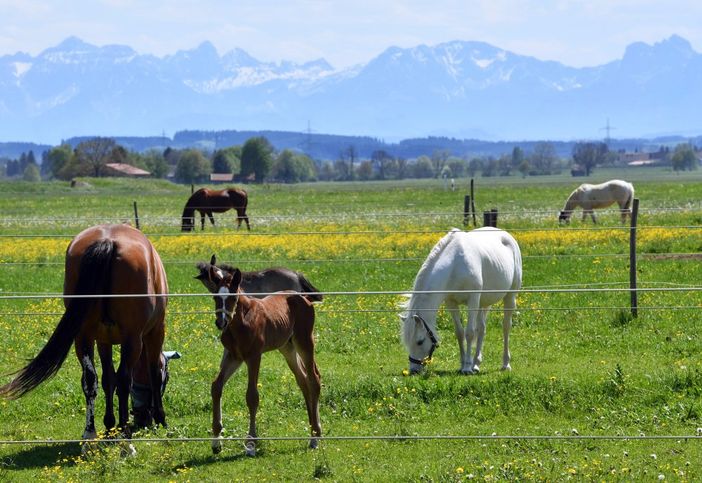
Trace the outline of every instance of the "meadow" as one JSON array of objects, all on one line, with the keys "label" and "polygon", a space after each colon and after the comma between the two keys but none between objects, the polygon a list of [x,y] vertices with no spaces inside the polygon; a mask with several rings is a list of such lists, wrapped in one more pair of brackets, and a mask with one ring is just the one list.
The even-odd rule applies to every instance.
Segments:
[{"label": "meadow", "polygon": [[[222,351],[215,326],[212,297],[177,297],[181,294],[203,294],[194,265],[216,253],[219,260],[248,270],[280,265],[300,271],[323,292],[410,291],[415,275],[431,248],[451,227],[463,227],[463,200],[469,180],[457,180],[458,190],[450,191],[440,180],[247,186],[252,232],[234,230],[235,213],[215,215],[217,226],[186,234],[180,233],[180,214],[191,188],[162,181],[85,179],[86,185],[72,189],[65,183],[0,183],[0,365],[1,383],[37,353],[55,327],[63,308],[61,298],[8,299],[15,294],[61,294],[64,254],[71,237],[87,226],[104,222],[134,221],[133,201],[138,203],[140,225],[164,260],[171,292],[165,349],[177,350],[184,356],[170,365],[171,378],[164,400],[169,426],[137,432],[135,458],[122,458],[118,447],[107,444],[83,456],[78,443],[34,444],[11,442],[78,439],[84,426],[84,399],[80,384],[80,366],[71,352],[58,375],[18,401],[0,400],[0,481],[93,481],[108,478],[115,481],[297,481],[319,479],[327,481],[600,480],[661,479],[691,481],[702,479],[702,363],[701,359],[702,286],[702,175],[642,169],[629,171],[597,170],[589,183],[617,177],[633,181],[640,201],[638,247],[639,316],[630,317],[628,291],[629,274],[629,233],[614,210],[601,211],[599,226],[581,222],[579,212],[568,227],[558,227],[557,214],[571,190],[584,179],[561,176],[520,179],[476,178],[476,209],[499,209],[499,226],[511,232],[521,245],[525,276],[511,335],[512,372],[501,372],[501,310],[497,306],[489,317],[481,374],[470,376],[458,375],[459,358],[450,317],[442,309],[438,317],[442,342],[424,375],[406,376],[407,354],[399,339],[398,294],[328,295],[316,309],[317,362],[322,375],[321,418],[325,437],[317,451],[305,449],[309,432],[303,399],[281,355],[272,352],[263,357],[260,382],[259,436],[284,438],[262,441],[258,458],[245,458],[241,441],[225,441],[223,453],[213,456],[208,441],[184,442],[175,438],[207,438],[211,427],[210,384],[217,372]],[[244,367],[226,385],[223,400],[225,437],[243,438],[249,422],[244,397],[246,380]],[[101,427],[105,396],[99,392],[95,422]],[[174,438],[169,442],[140,442],[138,438]],[[571,288],[588,288],[593,292],[553,292]]]}]

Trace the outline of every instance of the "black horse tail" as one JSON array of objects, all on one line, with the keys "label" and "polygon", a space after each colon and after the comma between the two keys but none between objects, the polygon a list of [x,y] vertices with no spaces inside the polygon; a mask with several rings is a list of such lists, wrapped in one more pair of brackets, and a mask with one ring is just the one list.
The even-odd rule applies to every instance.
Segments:
[{"label": "black horse tail", "polygon": [[[99,298],[74,298],[69,300],[67,308],[56,328],[43,348],[25,367],[17,372],[15,378],[9,383],[0,388],[0,396],[9,399],[17,399],[37,387],[43,382],[56,374],[65,360],[72,345],[82,326],[87,315]],[[115,246],[113,241],[105,239],[93,243],[83,254],[75,294],[80,295],[98,295],[109,290],[109,283]]]},{"label": "black horse tail", "polygon": [[196,210],[190,206],[190,201],[189,199],[184,208],[182,216],[182,220],[181,231],[188,232],[194,230],[195,222],[194,211]]},{"label": "black horse tail", "polygon": [[[319,290],[315,287],[300,273],[298,273],[298,278],[301,286],[304,292],[319,292]],[[322,302],[323,300],[323,295],[317,293],[310,295],[305,295],[309,300],[313,301]]]}]

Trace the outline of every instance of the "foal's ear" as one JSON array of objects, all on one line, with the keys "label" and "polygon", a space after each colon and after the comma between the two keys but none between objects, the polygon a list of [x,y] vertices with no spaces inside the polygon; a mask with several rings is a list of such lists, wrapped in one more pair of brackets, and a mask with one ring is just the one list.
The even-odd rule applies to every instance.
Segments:
[{"label": "foal's ear", "polygon": [[242,275],[241,271],[237,268],[235,268],[232,274],[232,278],[230,286],[232,288],[238,289],[242,279]]},{"label": "foal's ear", "polygon": [[201,262],[196,265],[200,273],[193,278],[198,279],[209,291],[213,293],[217,291],[218,287],[216,283],[211,279],[210,270],[211,266],[203,262]]},{"label": "foal's ear", "polygon": [[213,254],[210,261],[210,265],[216,265],[216,256],[217,255]]}]

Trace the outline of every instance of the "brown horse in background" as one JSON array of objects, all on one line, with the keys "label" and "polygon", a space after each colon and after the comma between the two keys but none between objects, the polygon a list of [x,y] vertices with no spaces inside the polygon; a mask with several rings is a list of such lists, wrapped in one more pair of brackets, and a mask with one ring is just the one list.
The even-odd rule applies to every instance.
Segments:
[{"label": "brown horse in background", "polygon": [[237,268],[232,273],[220,271],[212,264],[209,268],[209,280],[200,280],[214,294],[216,325],[222,332],[220,338],[224,348],[219,374],[211,386],[213,413],[213,432],[212,449],[215,454],[221,451],[222,414],[221,409],[221,398],[224,385],[242,363],[246,363],[248,371],[248,380],[246,400],[249,411],[249,431],[245,447],[247,456],[256,456],[256,414],[259,403],[258,381],[262,353],[277,349],[282,353],[304,396],[311,430],[310,448],[316,448],[321,432],[319,415],[320,375],[314,359],[314,336],[313,331],[315,316],[314,305],[304,296],[294,292],[280,292],[261,299],[246,296],[241,291],[242,274]]},{"label": "brown horse in background", "polygon": [[[113,400],[115,389],[118,397],[119,428],[129,437],[128,418],[128,405],[133,369],[142,355],[148,367],[153,398],[154,418],[157,423],[166,425],[160,390],[162,382],[159,362],[165,331],[165,316],[167,297],[158,295],[168,293],[167,279],[160,257],[143,233],[125,224],[94,226],[83,231],[71,241],[66,254],[64,288],[64,295],[82,297],[64,298],[65,311],[58,325],[41,351],[16,376],[10,383],[0,387],[0,396],[13,399],[21,397],[55,374],[60,369],[73,343],[82,369],[82,386],[86,401],[86,422],[83,439],[96,439],[94,416],[95,400],[98,390],[98,380],[94,362],[94,347],[96,343],[102,366],[102,387],[106,396],[105,426],[108,430],[115,426]],[[115,372],[112,359],[112,345],[121,345],[120,368]],[[139,295],[132,297],[102,297],[102,295],[129,295]]]},{"label": "brown horse in background", "polygon": [[204,230],[206,214],[214,227],[215,221],[212,214],[225,212],[234,208],[237,212],[237,228],[240,228],[242,221],[245,221],[248,230],[250,230],[249,219],[246,213],[248,199],[246,191],[242,189],[232,188],[220,190],[214,190],[206,188],[201,188],[194,192],[187,201],[182,214],[182,231],[187,232],[195,229],[195,211],[200,212],[201,220],[201,230]]}]

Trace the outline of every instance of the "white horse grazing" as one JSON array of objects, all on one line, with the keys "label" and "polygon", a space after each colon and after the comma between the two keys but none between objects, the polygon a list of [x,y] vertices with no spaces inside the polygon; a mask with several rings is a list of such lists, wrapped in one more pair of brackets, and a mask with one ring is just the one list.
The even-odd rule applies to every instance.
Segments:
[{"label": "white horse grazing", "polygon": [[559,215],[559,223],[568,223],[575,207],[581,207],[583,210],[582,220],[585,221],[588,212],[592,219],[593,223],[597,223],[593,209],[607,207],[617,202],[620,208],[622,223],[625,223],[627,214],[631,217],[631,207],[634,197],[634,188],[632,184],[628,182],[620,180],[611,180],[604,183],[594,185],[590,184],[582,184],[572,192],[566,202],[565,206]]},{"label": "white horse grazing", "polygon": [[[521,288],[522,276],[522,261],[519,247],[515,239],[505,231],[490,227],[485,227],[468,232],[452,229],[435,245],[417,274],[412,291],[429,291],[441,293],[414,293],[404,305],[405,310],[401,315],[403,341],[409,353],[409,369],[411,373],[419,373],[431,358],[438,342],[436,315],[442,301],[453,318],[461,359],[460,372],[467,374],[479,372],[482,359],[482,348],[486,327],[486,318],[491,305],[503,300],[504,304],[503,327],[503,370],[510,370],[509,334],[512,321],[512,314],[516,307],[517,290]],[[465,331],[462,324],[459,305],[468,305],[468,316]],[[475,340],[475,356],[471,359],[471,351]],[[452,291],[466,291],[459,294]]]}]

